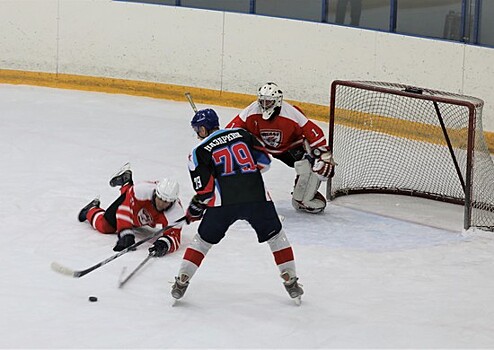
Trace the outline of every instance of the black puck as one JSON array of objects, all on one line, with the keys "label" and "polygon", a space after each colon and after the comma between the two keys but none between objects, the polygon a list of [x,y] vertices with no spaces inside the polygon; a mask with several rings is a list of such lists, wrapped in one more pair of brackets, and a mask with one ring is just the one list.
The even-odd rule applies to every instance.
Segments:
[{"label": "black puck", "polygon": [[90,302],[95,302],[99,299],[98,298],[94,296],[90,296],[89,299]]}]

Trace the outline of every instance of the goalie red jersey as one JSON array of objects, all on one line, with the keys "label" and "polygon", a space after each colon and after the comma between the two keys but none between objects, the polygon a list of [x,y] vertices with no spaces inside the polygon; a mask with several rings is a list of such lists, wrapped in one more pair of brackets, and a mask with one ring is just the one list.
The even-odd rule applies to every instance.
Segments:
[{"label": "goalie red jersey", "polygon": [[317,191],[320,185],[321,181],[325,181],[334,174],[334,163],[330,149],[326,146],[327,142],[322,129],[307,118],[299,108],[283,101],[283,93],[275,83],[269,82],[258,88],[257,99],[243,110],[228,124],[226,128],[244,128],[264,143],[267,152],[290,167],[295,168],[297,176],[295,181],[296,185],[292,191],[293,197],[292,203],[295,209],[317,214],[325,209],[326,203],[324,196]]},{"label": "goalie red jersey", "polygon": [[308,140],[311,148],[315,148],[326,145],[326,139],[321,128],[305,116],[298,108],[282,101],[280,113],[274,118],[267,120],[263,118],[263,113],[258,102],[255,101],[237,115],[225,128],[244,128],[264,142],[267,151],[275,157],[292,149],[302,146],[304,138]]}]

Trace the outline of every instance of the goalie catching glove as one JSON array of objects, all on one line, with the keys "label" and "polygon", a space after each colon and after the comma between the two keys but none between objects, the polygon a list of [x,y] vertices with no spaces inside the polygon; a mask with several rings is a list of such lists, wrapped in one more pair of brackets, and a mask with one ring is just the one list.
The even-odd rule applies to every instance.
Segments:
[{"label": "goalie catching glove", "polygon": [[317,174],[318,178],[322,181],[326,181],[330,178],[334,176],[334,167],[336,164],[333,158],[332,153],[328,146],[322,146],[312,150],[312,154],[314,161],[312,167],[312,171]]},{"label": "goalie catching glove", "polygon": [[321,160],[317,159],[316,159],[313,166],[312,167],[312,171],[317,174],[318,178],[322,181],[326,181],[334,175],[334,166],[331,164]]},{"label": "goalie catching glove", "polygon": [[207,208],[207,204],[202,201],[200,201],[196,194],[192,199],[186,212],[186,221],[189,225],[192,222],[196,221],[201,220],[205,209]]}]

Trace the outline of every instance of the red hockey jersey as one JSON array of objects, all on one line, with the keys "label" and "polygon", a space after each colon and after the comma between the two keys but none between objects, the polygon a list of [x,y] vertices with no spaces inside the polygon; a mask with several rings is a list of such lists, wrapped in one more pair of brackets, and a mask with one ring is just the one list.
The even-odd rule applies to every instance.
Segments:
[{"label": "red hockey jersey", "polygon": [[226,128],[242,128],[247,130],[263,141],[268,152],[274,155],[278,155],[302,145],[304,138],[308,140],[311,148],[322,146],[327,144],[324,134],[321,128],[306,117],[300,109],[288,103],[283,101],[281,110],[279,115],[269,120],[262,119],[262,111],[257,101],[255,101],[239,113],[231,122],[227,124]]},{"label": "red hockey jersey", "polygon": [[128,206],[128,212],[123,211],[120,206],[117,212],[117,220],[123,220],[131,223],[133,227],[137,227],[148,226],[153,228],[157,226],[157,225],[166,226],[182,217],[184,213],[183,209],[179,200],[176,201],[172,207],[164,212],[158,212],[153,203],[153,194],[156,187],[156,182],[144,182],[133,185],[128,191],[129,192],[126,199],[123,204],[127,210],[126,203]]},{"label": "red hockey jersey", "polygon": [[[158,211],[153,204],[153,194],[156,187],[156,182],[144,182],[133,185],[129,185],[123,186],[120,190],[125,196],[123,200],[116,209],[116,228],[111,226],[105,218],[105,210],[96,206],[88,211],[88,219],[94,229],[102,233],[115,233],[120,232],[126,229],[131,229],[139,227],[148,226],[154,228],[162,228],[176,221],[184,216],[184,211],[179,199],[168,209],[164,212]],[[181,241],[181,225],[177,225],[164,232],[163,235],[172,238],[172,244],[168,252],[173,252],[179,248]]]}]

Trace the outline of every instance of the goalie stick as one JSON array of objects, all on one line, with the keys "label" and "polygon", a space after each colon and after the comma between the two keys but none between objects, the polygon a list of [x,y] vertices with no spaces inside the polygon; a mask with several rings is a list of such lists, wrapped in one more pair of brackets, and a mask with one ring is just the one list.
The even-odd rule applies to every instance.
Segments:
[{"label": "goalie stick", "polygon": [[56,262],[52,262],[51,267],[55,272],[76,278],[79,278],[108,263],[123,255],[131,250],[133,250],[144,243],[162,234],[167,230],[175,226],[187,218],[183,216],[175,222],[155,232],[149,236],[139,241],[125,249],[94,265],[86,269],[82,270],[74,270],[60,264]]},{"label": "goalie stick", "polygon": [[198,110],[194,102],[190,93],[186,91],[185,96],[187,99],[191,107],[196,114]]}]

